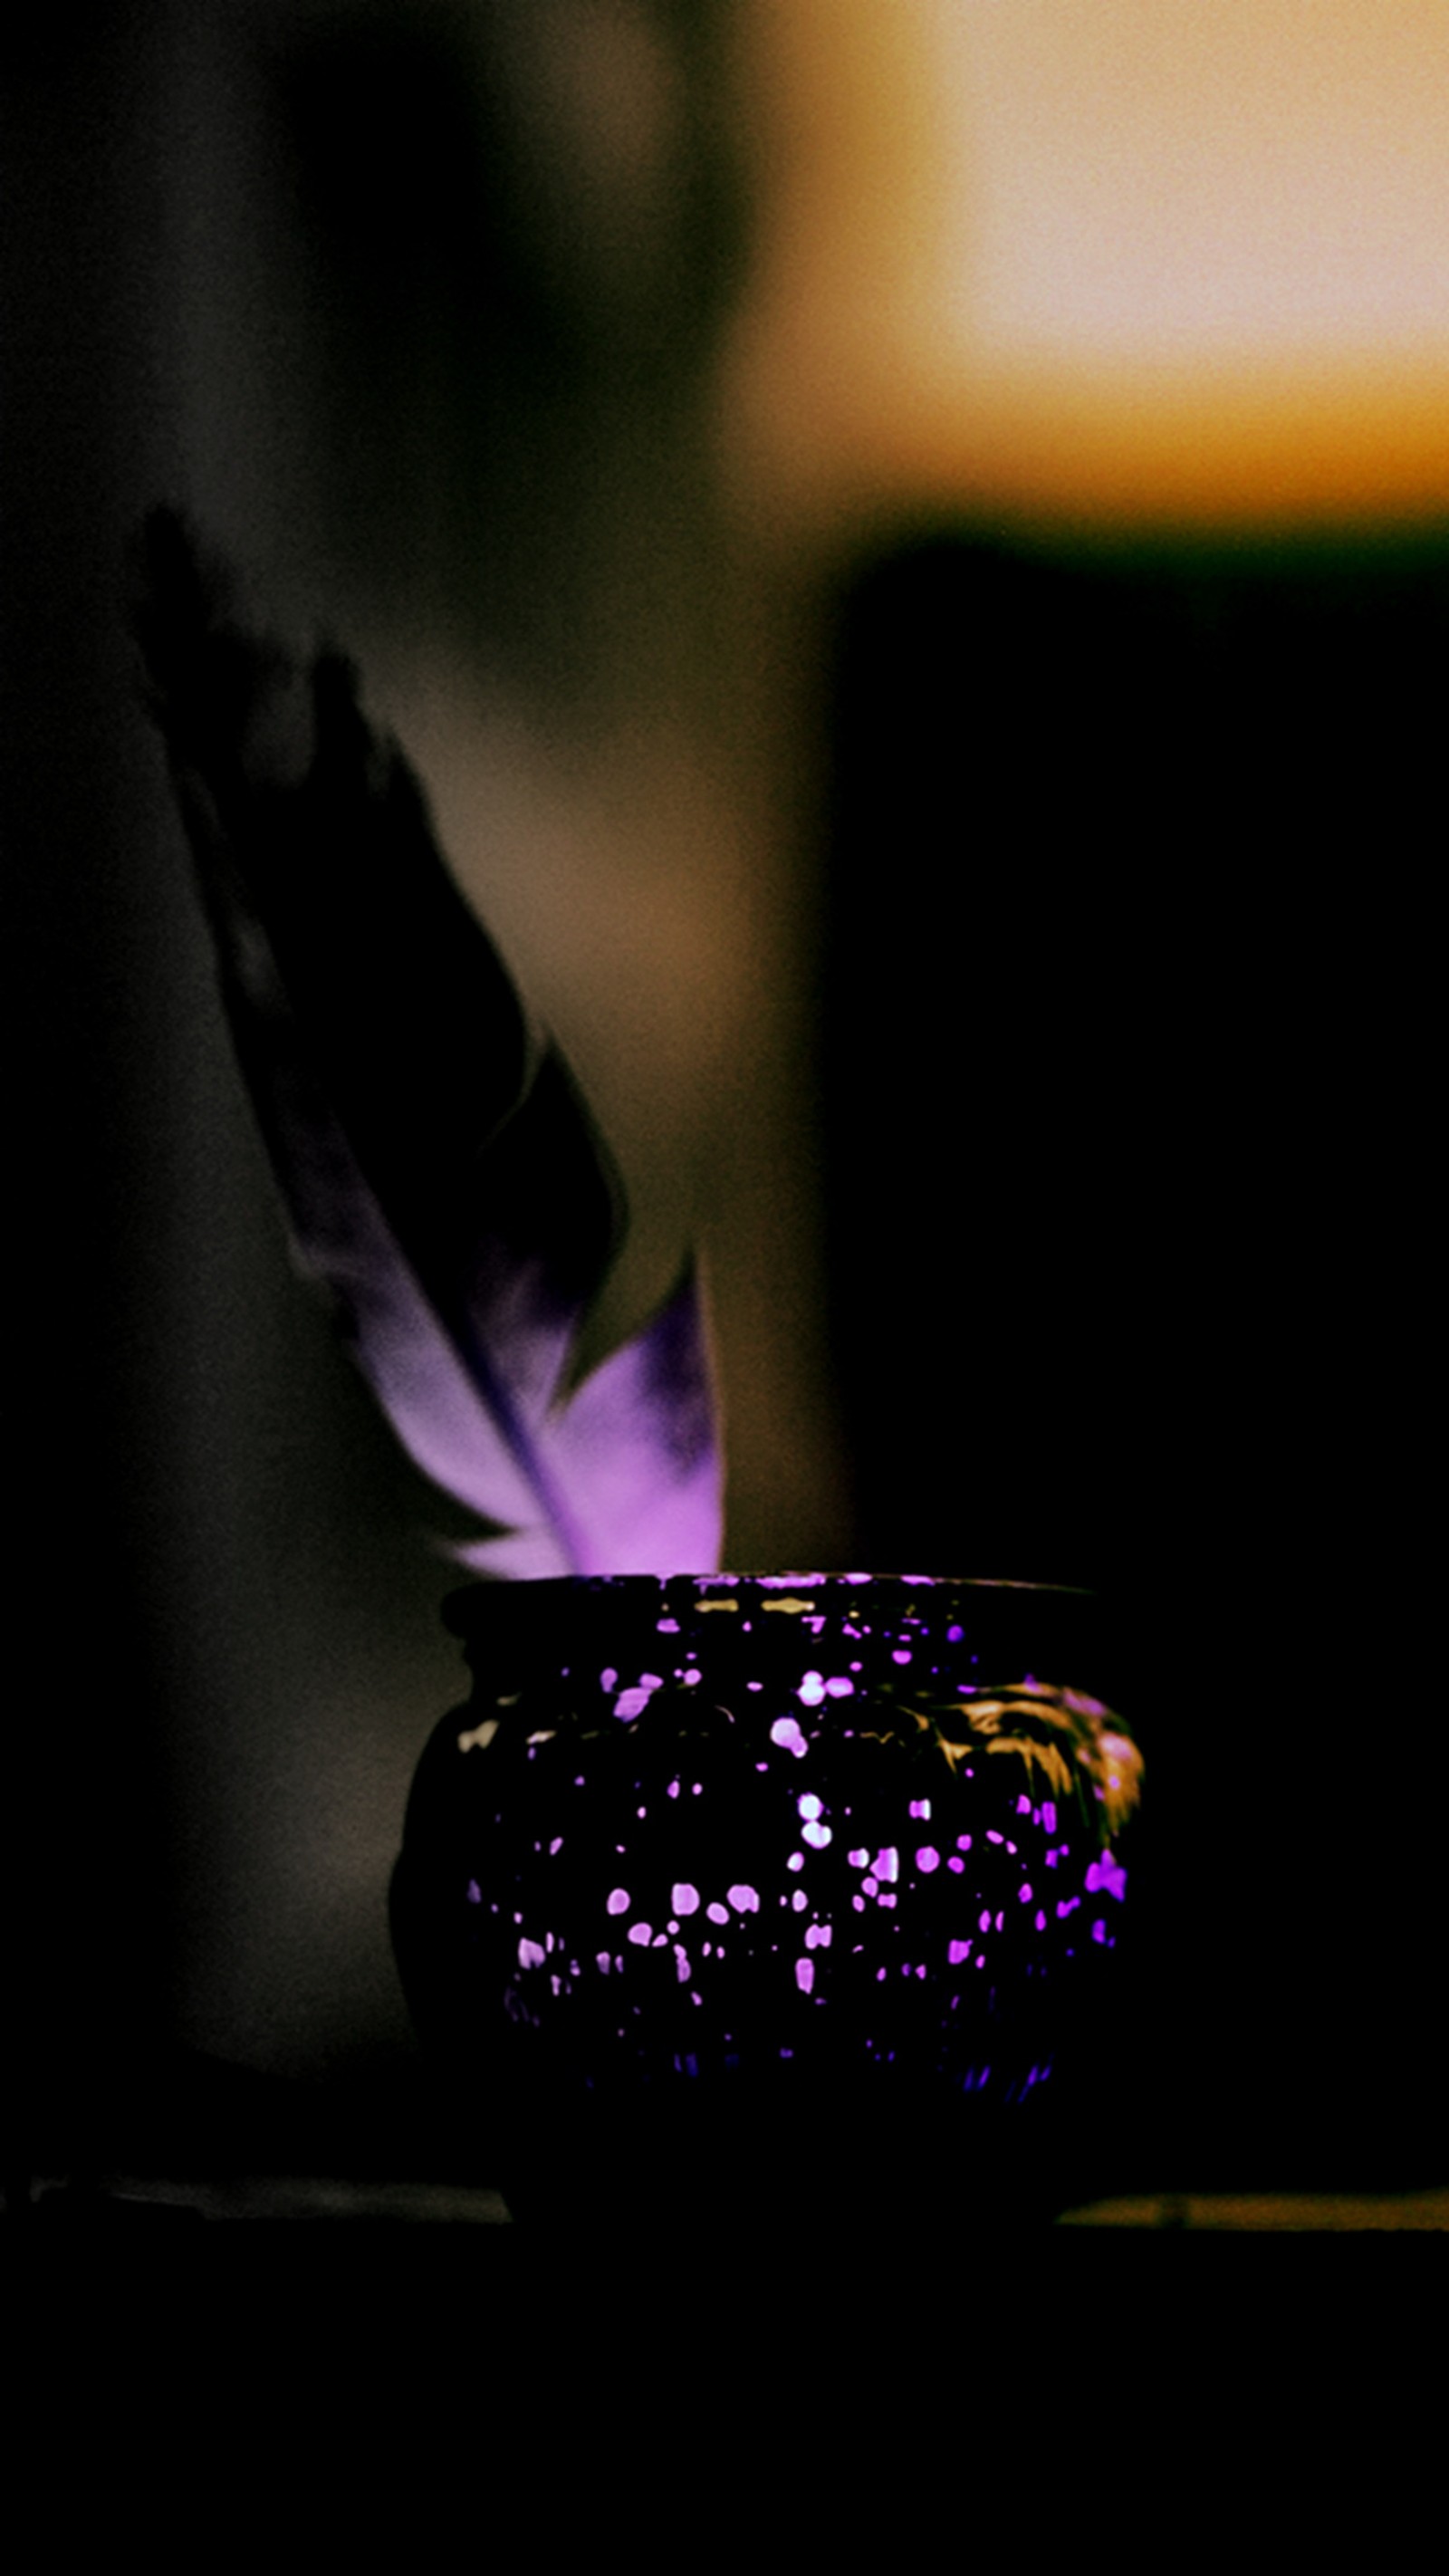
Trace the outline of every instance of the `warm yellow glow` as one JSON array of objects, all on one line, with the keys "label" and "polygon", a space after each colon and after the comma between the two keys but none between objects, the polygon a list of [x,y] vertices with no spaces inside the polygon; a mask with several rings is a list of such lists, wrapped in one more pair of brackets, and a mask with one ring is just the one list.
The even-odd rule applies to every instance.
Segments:
[{"label": "warm yellow glow", "polygon": [[731,397],[752,467],[780,503],[823,516],[890,498],[945,499],[1039,518],[1272,522],[1433,514],[1449,506],[1449,0],[945,0],[752,0],[749,12],[763,191],[761,270],[732,355]]}]

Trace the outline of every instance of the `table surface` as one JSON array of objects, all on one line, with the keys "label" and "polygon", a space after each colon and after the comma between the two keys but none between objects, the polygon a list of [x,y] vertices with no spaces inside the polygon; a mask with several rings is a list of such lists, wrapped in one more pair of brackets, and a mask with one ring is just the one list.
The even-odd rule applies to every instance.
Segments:
[{"label": "table surface", "polygon": [[[505,2199],[496,2189],[445,2182],[362,2180],[345,2176],[271,2174],[202,2179],[113,2174],[79,2180],[55,2174],[33,2177],[29,2209],[22,2214],[17,2194],[1,2204],[8,2219],[45,2228],[116,2225],[175,2212],[223,2223],[386,2223],[462,2229],[507,2228],[514,2224]],[[1449,2233],[1449,2190],[1443,2188],[1386,2193],[1272,2192],[1210,2193],[1168,2190],[1103,2198],[1063,2212],[1054,2223],[1057,2229],[1222,2234],[1345,2235],[1395,2233]]]}]

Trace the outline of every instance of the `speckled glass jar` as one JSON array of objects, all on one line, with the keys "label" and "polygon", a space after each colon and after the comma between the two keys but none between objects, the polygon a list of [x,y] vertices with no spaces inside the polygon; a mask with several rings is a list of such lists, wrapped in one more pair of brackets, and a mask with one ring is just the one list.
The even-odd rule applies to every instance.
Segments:
[{"label": "speckled glass jar", "polygon": [[1089,1602],[1065,1591],[922,1578],[717,1576],[474,1587],[447,1605],[475,1678],[472,1702],[442,1720],[419,1764],[392,1890],[395,1949],[416,2024],[467,2092],[513,2204],[562,2210],[605,2194],[639,2214],[679,2216],[689,2204],[767,2212],[801,2186],[816,2200],[907,2188],[923,2154],[944,2155],[979,2210],[1051,2203],[1062,2052],[1118,1942],[1127,1880],[1118,1847],[1135,1803],[1140,1761],[1123,1725],[1089,1691]]}]

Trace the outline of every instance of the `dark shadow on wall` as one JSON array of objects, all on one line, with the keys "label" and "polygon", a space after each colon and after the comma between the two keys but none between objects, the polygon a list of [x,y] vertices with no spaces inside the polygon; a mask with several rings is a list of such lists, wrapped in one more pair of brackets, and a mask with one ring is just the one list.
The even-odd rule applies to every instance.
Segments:
[{"label": "dark shadow on wall", "polygon": [[440,0],[419,13],[383,8],[277,26],[264,55],[270,145],[295,218],[291,249],[315,367],[317,510],[341,556],[378,599],[420,603],[433,623],[554,697],[679,686],[704,639],[711,592],[728,574],[712,518],[709,393],[719,331],[743,279],[747,224],[740,138],[730,111],[727,11],[666,0],[609,12],[563,0],[466,8]]},{"label": "dark shadow on wall", "polygon": [[1149,1747],[1145,1990],[1134,2080],[1166,2098],[1189,2159],[1300,2178],[1403,2158],[1437,2171],[1443,1868],[1422,1802],[1436,1771],[1433,1628],[1437,1467],[1432,993],[1449,559],[1440,538],[1401,547],[1103,555],[1017,551],[950,531],[901,547],[849,581],[839,615],[823,993],[830,1301],[861,1562],[1090,1585],[1114,1614],[1113,1688]]}]

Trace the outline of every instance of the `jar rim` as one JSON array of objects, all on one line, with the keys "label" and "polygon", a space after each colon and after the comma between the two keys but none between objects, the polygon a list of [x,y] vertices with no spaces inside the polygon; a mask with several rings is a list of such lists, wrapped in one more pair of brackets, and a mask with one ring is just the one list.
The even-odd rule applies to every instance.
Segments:
[{"label": "jar rim", "polygon": [[542,1577],[518,1580],[476,1579],[445,1596],[441,1616],[450,1633],[467,1638],[479,1620],[528,1619],[531,1613],[561,1612],[569,1602],[628,1605],[708,1600],[743,1593],[777,1595],[782,1605],[792,1594],[828,1592],[839,1606],[855,1591],[937,1594],[942,1600],[966,1594],[989,1600],[1012,1596],[1024,1606],[1036,1600],[1046,1603],[1097,1605],[1101,1597],[1088,1587],[1008,1578],[920,1573],[791,1570],[782,1572],[637,1573]]}]

